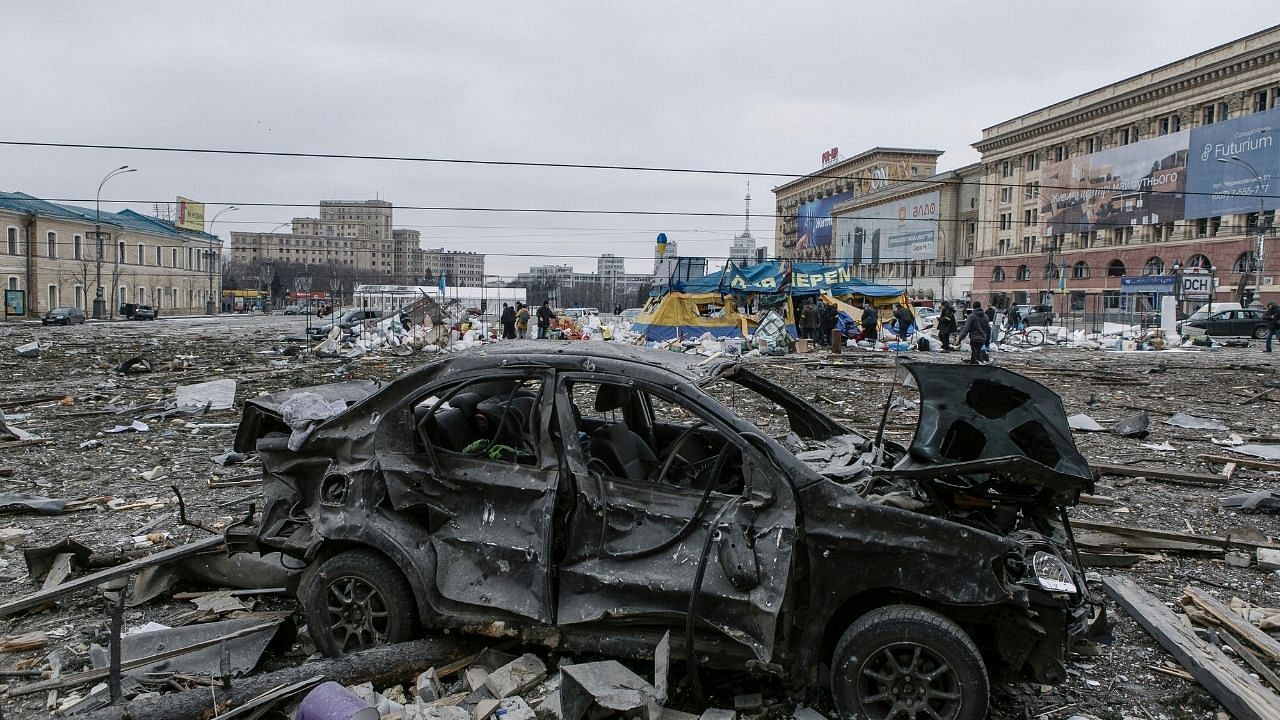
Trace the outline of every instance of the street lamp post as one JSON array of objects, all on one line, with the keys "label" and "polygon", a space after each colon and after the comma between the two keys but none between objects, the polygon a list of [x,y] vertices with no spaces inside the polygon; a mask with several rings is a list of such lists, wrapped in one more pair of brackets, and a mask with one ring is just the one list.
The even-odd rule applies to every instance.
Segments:
[{"label": "street lamp post", "polygon": [[126,165],[109,172],[100,183],[95,198],[95,230],[94,234],[96,249],[95,272],[95,282],[96,288],[92,311],[92,317],[97,320],[107,319],[107,309],[102,284],[103,242],[100,227],[100,197],[102,189],[106,182],[117,175],[136,171],[137,170]]},{"label": "street lamp post", "polygon": [[1256,241],[1254,266],[1255,272],[1255,300],[1261,302],[1262,272],[1265,231],[1263,223],[1263,215],[1265,211],[1265,195],[1262,175],[1248,162],[1237,156],[1232,156],[1228,158],[1217,158],[1217,161],[1242,167],[1253,173],[1258,184],[1257,189],[1259,200],[1259,210],[1257,222],[1257,229],[1258,233]]},{"label": "street lamp post", "polygon": [[209,287],[206,308],[206,315],[216,315],[218,311],[217,305],[215,301],[213,280],[214,276],[214,264],[220,253],[214,250],[214,241],[218,237],[213,233],[214,223],[225,212],[239,210],[235,205],[224,208],[214,215],[209,224],[209,249],[207,253],[207,266]]}]

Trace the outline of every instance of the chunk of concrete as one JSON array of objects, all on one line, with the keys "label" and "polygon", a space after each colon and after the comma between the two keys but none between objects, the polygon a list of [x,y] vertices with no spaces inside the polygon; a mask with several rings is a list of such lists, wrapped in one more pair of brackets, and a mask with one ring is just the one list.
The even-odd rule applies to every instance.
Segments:
[{"label": "chunk of concrete", "polygon": [[438,700],[442,695],[442,689],[436,668],[432,667],[418,675],[415,681],[415,691],[419,701],[424,703]]},{"label": "chunk of concrete", "polygon": [[734,702],[734,709],[738,711],[748,711],[762,709],[764,702],[762,693],[749,693],[747,694],[737,695],[733,698]]},{"label": "chunk of concrete", "polygon": [[1225,553],[1224,560],[1226,564],[1233,567],[1246,568],[1251,565],[1252,558],[1250,554],[1246,552],[1233,551]]},{"label": "chunk of concrete", "polygon": [[40,355],[40,346],[38,342],[33,342],[15,347],[15,352],[18,357],[29,358],[38,358]]},{"label": "chunk of concrete", "polygon": [[487,720],[497,710],[500,705],[500,701],[493,699],[486,699],[479,702],[476,707],[474,714],[474,720]]},{"label": "chunk of concrete", "polygon": [[580,720],[595,708],[603,713],[647,720],[660,720],[662,709],[657,700],[657,689],[617,661],[610,660],[561,667],[562,681],[560,691],[560,703],[563,720]]},{"label": "chunk of concrete", "polygon": [[561,708],[561,699],[558,687],[556,690],[548,694],[541,702],[537,704],[535,712],[536,716],[539,720],[562,720],[563,716]]},{"label": "chunk of concrete", "polygon": [[737,720],[737,713],[733,710],[718,708],[708,708],[700,715],[700,720]]},{"label": "chunk of concrete", "polygon": [[514,696],[501,700],[499,710],[502,720],[535,720],[535,714],[532,708],[520,696]]},{"label": "chunk of concrete", "polygon": [[699,716],[697,715],[676,710],[669,708],[664,708],[660,720],[698,720]]},{"label": "chunk of concrete", "polygon": [[423,720],[471,720],[471,715],[462,707],[446,705],[440,706],[425,706],[421,713]]},{"label": "chunk of concrete", "polygon": [[799,707],[793,712],[792,717],[795,720],[829,720],[826,716],[814,709],[809,707]]},{"label": "chunk of concrete", "polygon": [[486,669],[475,667],[470,667],[465,672],[465,677],[466,685],[469,690],[474,692],[484,686],[489,674]]},{"label": "chunk of concrete", "polygon": [[670,661],[670,633],[668,630],[655,648],[654,663],[654,680],[653,684],[657,692],[656,698],[659,704],[665,704],[669,697],[668,680]]},{"label": "chunk of concrete", "polygon": [[542,660],[535,655],[528,653],[506,664],[489,674],[484,682],[485,686],[496,698],[500,699],[521,694],[540,683],[546,676],[546,667]]},{"label": "chunk of concrete", "polygon": [[1259,568],[1266,570],[1280,570],[1280,550],[1268,548],[1257,548],[1256,558]]}]

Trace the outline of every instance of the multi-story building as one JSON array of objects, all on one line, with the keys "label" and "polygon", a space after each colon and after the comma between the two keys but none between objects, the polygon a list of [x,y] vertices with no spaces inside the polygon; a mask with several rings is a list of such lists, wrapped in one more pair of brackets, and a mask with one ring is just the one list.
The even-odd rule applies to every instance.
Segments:
[{"label": "multi-story building", "polygon": [[1273,242],[1260,256],[1261,234],[1273,234],[1277,192],[1272,180],[1280,170],[1280,143],[1274,138],[1280,115],[1280,27],[1274,27],[988,127],[974,146],[982,155],[982,186],[973,296],[1000,306],[1027,302],[1052,304],[1059,313],[1096,317],[1152,309],[1160,295],[1170,291],[1187,272],[1211,274],[1215,300],[1235,300],[1258,293],[1276,296],[1280,259]]},{"label": "multi-story building", "polygon": [[561,307],[573,306],[596,307],[609,313],[618,305],[625,307],[644,304],[642,299],[653,289],[655,280],[653,274],[625,273],[625,258],[604,254],[597,259],[597,273],[576,273],[572,266],[561,264],[530,267],[528,272],[519,273],[512,285],[528,289],[530,302],[537,303],[544,299],[550,299],[554,305]]},{"label": "multi-story building", "polygon": [[980,165],[974,164],[909,182],[899,181],[835,204],[832,208],[833,220],[830,243],[831,253],[825,257],[835,263],[853,266],[858,277],[885,284],[902,286],[912,297],[959,298],[967,297],[972,287],[972,258],[975,251],[981,174]]},{"label": "multi-story building", "polygon": [[485,255],[473,252],[453,251],[438,248],[425,250],[424,265],[434,279],[444,274],[449,285],[469,287],[479,287],[485,285]]},{"label": "multi-story building", "polygon": [[830,262],[836,260],[833,238],[833,210],[835,206],[900,183],[928,178],[936,174],[937,160],[943,151],[935,150],[883,147],[877,147],[846,159],[840,159],[837,148],[823,153],[823,166],[817,171],[775,187],[776,219],[774,254],[778,258]]},{"label": "multi-story building", "polygon": [[[115,315],[123,303],[149,304],[168,312],[204,312],[206,300],[210,297],[210,281],[217,292],[217,277],[208,273],[210,258],[217,259],[218,237],[181,228],[171,222],[129,211],[98,213],[93,209],[48,202],[20,192],[0,192],[0,280],[8,290],[5,317],[37,317],[53,307],[74,306],[90,312],[96,295],[101,287],[107,315]],[[94,227],[101,229],[103,246],[99,256]]]},{"label": "multi-story building", "polygon": [[426,253],[421,247],[421,233],[417,230],[401,228],[393,228],[392,233],[392,246],[393,276],[415,284],[425,280],[426,260]]}]

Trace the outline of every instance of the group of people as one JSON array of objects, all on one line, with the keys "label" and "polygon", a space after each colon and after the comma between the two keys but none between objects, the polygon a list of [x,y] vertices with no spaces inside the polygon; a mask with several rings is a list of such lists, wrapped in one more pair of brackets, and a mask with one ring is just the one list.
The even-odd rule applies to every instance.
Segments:
[{"label": "group of people", "polygon": [[544,301],[534,314],[528,305],[517,301],[514,306],[503,302],[503,308],[499,318],[502,328],[502,339],[529,339],[529,324],[532,319],[536,319],[537,339],[544,339],[548,337],[548,332],[552,321],[556,316],[555,312],[550,306],[549,301]]},{"label": "group of people", "polygon": [[816,344],[828,342],[837,323],[838,312],[835,307],[825,302],[820,302],[810,299],[804,302],[799,313],[799,329],[801,337],[810,340]]}]

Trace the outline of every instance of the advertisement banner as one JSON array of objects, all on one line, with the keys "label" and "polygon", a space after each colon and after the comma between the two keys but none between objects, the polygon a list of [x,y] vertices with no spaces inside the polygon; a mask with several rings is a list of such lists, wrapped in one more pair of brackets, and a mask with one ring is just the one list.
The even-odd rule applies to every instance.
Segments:
[{"label": "advertisement banner", "polygon": [[25,301],[25,290],[5,289],[5,316],[20,316],[26,314]]},{"label": "advertisement banner", "polygon": [[1130,294],[1137,293],[1174,293],[1176,286],[1176,278],[1171,275],[1153,275],[1149,276],[1121,276],[1121,292]]},{"label": "advertisement banner", "polygon": [[832,241],[832,210],[835,204],[841,203],[853,198],[853,192],[847,192],[815,200],[801,205],[797,213],[797,238],[796,251],[830,246]]},{"label": "advertisement banner", "polygon": [[1267,209],[1280,209],[1280,198],[1263,196],[1280,195],[1273,180],[1280,174],[1280,144],[1276,143],[1276,130],[1280,125],[1280,107],[1193,129],[1190,135],[1190,147],[1188,195],[1186,202],[1186,218],[1198,218],[1259,212],[1260,204]]},{"label": "advertisement banner", "polygon": [[176,225],[182,228],[199,232],[204,232],[204,220],[205,208],[204,204],[179,196],[177,200],[177,218]]},{"label": "advertisement banner", "polygon": [[1184,131],[1153,138],[1135,143],[1042,165],[1041,176],[1040,219],[1045,235],[1107,229],[1115,226],[1157,224],[1184,219],[1184,197],[1187,187],[1187,150],[1190,132]]},{"label": "advertisement banner", "polygon": [[908,260],[925,260],[938,258],[940,192],[934,191],[896,201],[855,209],[837,218],[836,237],[836,259],[855,265]]}]

